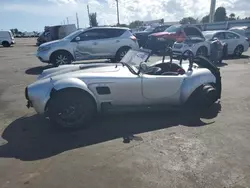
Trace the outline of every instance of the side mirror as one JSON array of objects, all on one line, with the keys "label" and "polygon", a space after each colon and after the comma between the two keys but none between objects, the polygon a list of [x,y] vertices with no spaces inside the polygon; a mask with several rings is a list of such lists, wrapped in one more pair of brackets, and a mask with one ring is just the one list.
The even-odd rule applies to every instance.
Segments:
[{"label": "side mirror", "polygon": [[80,41],[80,37],[79,36],[75,38],[75,41]]}]

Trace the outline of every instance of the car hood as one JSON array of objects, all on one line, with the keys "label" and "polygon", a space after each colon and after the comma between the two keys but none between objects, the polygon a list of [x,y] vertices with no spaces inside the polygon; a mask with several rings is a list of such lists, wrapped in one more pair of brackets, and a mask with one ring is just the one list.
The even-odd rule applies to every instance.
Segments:
[{"label": "car hood", "polygon": [[83,76],[81,77],[87,76],[85,77],[103,76],[103,77],[108,76],[115,74],[115,75],[119,73],[116,72],[119,72],[121,68],[126,69],[128,68],[124,67],[120,66],[122,65],[118,65],[110,63],[91,63],[91,64],[71,65],[64,65],[54,68],[52,68],[45,70],[41,73],[37,79],[38,80],[47,79],[45,78],[57,79],[65,77],[76,77]]},{"label": "car hood", "polygon": [[39,46],[42,47],[44,46],[57,44],[63,42],[62,38],[61,40],[56,40],[44,43]]}]

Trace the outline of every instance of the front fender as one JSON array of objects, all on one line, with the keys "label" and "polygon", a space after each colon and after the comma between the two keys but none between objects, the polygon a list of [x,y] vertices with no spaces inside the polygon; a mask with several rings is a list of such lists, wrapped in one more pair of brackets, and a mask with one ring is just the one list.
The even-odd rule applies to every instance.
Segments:
[{"label": "front fender", "polygon": [[68,88],[76,88],[81,89],[91,95],[95,101],[97,105],[98,110],[100,107],[99,103],[95,96],[89,89],[85,83],[81,80],[77,78],[67,78],[53,82],[53,89],[57,91]]}]

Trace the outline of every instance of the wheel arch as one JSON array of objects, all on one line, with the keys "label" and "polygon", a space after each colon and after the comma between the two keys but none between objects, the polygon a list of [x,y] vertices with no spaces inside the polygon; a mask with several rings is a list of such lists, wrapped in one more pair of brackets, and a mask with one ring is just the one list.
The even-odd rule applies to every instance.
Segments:
[{"label": "wheel arch", "polygon": [[117,55],[117,53],[121,50],[125,48],[131,49],[131,47],[127,45],[125,45],[121,47],[116,51],[115,55]]},{"label": "wheel arch", "polygon": [[197,55],[198,50],[202,48],[206,49],[207,55],[209,55],[209,46],[204,44],[200,46],[197,48],[195,55],[196,53]]},{"label": "wheel arch", "polygon": [[100,106],[97,99],[94,94],[90,91],[85,83],[77,78],[70,78],[72,79],[67,79],[58,81],[54,83],[53,82],[53,86],[49,93],[49,96],[45,106],[45,111],[46,113],[49,102],[55,94],[66,90],[75,90],[83,92],[83,93],[88,95],[93,101],[96,106],[97,111],[98,111],[100,110]]},{"label": "wheel arch", "polygon": [[238,44],[235,48],[234,50],[236,50],[237,47],[242,47],[242,48],[244,52],[244,45],[240,44]]},{"label": "wheel arch", "polygon": [[51,59],[55,53],[62,52],[70,54],[70,56],[71,56],[73,60],[75,60],[74,56],[70,51],[63,49],[59,49],[55,50],[55,51],[51,53],[49,59],[51,63]]},{"label": "wheel arch", "polygon": [[[202,76],[197,76],[193,78],[189,79],[185,79],[182,86],[182,89],[180,97],[181,104],[183,104],[187,102],[188,100],[196,90],[197,90],[202,86],[205,84],[209,84],[214,85],[216,84],[216,80],[214,76],[209,74],[208,75]],[[204,81],[205,80],[207,81]]]},{"label": "wheel arch", "polygon": [[10,42],[5,40],[4,41],[3,40],[1,44],[4,45],[5,44],[10,45]]},{"label": "wheel arch", "polygon": [[195,88],[193,88],[184,102],[186,105],[191,99],[192,101],[192,99],[195,95],[196,93],[200,91],[201,88],[205,85],[212,85],[214,88],[216,84],[212,82],[206,82],[208,83],[204,83],[200,85]]}]

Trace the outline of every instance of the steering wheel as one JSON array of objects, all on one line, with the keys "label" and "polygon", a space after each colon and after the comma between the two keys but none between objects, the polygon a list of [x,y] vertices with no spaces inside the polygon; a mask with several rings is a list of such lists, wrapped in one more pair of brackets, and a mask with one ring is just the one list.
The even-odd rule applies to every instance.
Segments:
[{"label": "steering wheel", "polygon": [[150,66],[149,67],[146,63],[142,63],[140,66],[140,69],[142,73],[147,74],[156,75],[160,75],[162,70],[160,67]]},{"label": "steering wheel", "polygon": [[160,75],[162,71],[163,70],[159,67],[153,67],[154,69],[153,70],[153,74],[156,75]]}]

